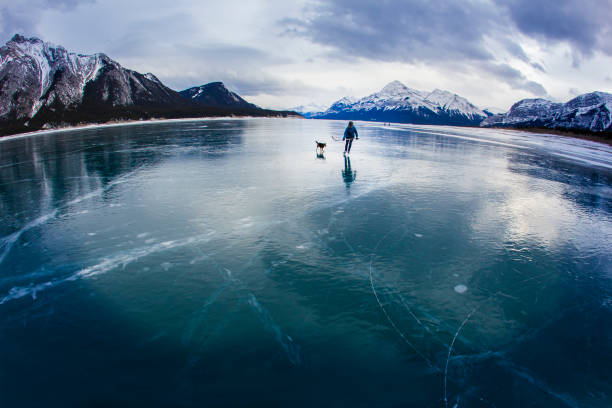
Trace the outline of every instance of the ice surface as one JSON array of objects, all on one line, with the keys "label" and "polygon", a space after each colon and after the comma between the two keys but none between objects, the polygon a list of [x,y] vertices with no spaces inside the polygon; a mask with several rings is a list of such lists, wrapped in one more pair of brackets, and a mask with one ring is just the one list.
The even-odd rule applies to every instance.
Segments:
[{"label": "ice surface", "polygon": [[[612,152],[608,146],[549,135],[483,129],[356,123],[361,137],[353,146],[350,165],[361,177],[347,183],[341,144],[332,141],[345,130],[345,121],[267,120],[220,120],[149,123],[46,133],[0,141],[0,347],[9,351],[0,370],[6,383],[0,401],[8,406],[76,406],[97,397],[112,404],[126,402],[108,389],[122,389],[124,378],[134,379],[134,398],[140,401],[170,401],[169,405],[229,405],[277,403],[284,406],[324,405],[447,406],[608,406],[611,302],[612,218]],[[315,157],[313,139],[328,141],[324,161]],[[16,392],[24,385],[54,390],[53,394]]]}]

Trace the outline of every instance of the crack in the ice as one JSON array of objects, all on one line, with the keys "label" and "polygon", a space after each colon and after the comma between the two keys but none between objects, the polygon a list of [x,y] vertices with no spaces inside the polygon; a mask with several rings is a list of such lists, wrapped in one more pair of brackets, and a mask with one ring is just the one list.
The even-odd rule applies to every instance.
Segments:
[{"label": "crack in the ice", "polygon": [[404,341],[407,344],[414,350],[416,354],[420,356],[427,364],[431,368],[436,368],[427,357],[418,350],[407,338],[404,334],[397,326],[393,320],[392,320],[379,298],[373,283],[372,272],[372,262],[370,261],[369,275],[370,277],[370,285],[377,302],[386,318],[397,333]]},{"label": "crack in the ice", "polygon": [[467,316],[463,321],[457,330],[448,349],[448,353],[444,371],[444,396],[443,394],[444,399],[445,407],[448,407],[447,390],[447,379],[448,367],[454,345],[457,338],[460,332],[464,326],[467,322],[480,306],[480,305],[474,308]]}]

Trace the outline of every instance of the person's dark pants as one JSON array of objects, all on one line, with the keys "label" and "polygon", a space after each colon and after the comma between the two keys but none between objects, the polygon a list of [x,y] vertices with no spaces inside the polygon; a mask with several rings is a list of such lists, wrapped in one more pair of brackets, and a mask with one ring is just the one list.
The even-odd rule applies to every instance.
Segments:
[{"label": "person's dark pants", "polygon": [[348,138],[346,139],[345,148],[344,152],[350,153],[351,145],[352,147],[353,138]]}]

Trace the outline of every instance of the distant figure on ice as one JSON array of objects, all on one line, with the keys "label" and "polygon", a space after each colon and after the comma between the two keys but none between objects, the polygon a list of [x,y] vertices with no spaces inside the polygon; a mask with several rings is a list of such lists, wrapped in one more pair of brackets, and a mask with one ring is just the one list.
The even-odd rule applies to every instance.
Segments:
[{"label": "distant figure on ice", "polygon": [[351,148],[353,140],[354,138],[359,139],[357,130],[354,126],[352,121],[349,121],[348,125],[344,133],[343,140],[346,140],[344,153],[345,155],[350,153]]}]

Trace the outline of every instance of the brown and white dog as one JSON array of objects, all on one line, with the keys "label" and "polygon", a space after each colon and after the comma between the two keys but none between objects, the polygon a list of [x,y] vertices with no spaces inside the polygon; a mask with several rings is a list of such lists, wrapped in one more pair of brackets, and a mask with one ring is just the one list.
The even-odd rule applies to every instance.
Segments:
[{"label": "brown and white dog", "polygon": [[316,146],[317,144],[316,150],[319,151],[321,152],[319,153],[323,153],[325,146],[326,148],[326,143],[323,143],[316,141]]}]

